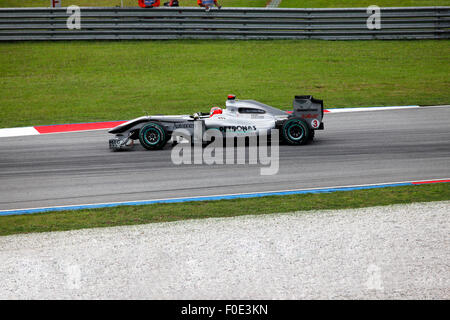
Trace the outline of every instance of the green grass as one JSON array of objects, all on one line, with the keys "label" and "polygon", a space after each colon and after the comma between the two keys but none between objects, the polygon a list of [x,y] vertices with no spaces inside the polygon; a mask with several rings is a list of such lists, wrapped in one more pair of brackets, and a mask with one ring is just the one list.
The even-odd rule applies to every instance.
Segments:
[{"label": "green grass", "polygon": [[397,7],[420,6],[450,6],[450,0],[376,0],[378,1],[370,0],[282,0],[280,7],[291,8],[328,8],[351,7],[367,7],[371,5],[377,5],[380,7]]},{"label": "green grass", "polygon": [[0,217],[0,235],[6,235],[22,233],[56,231],[124,225],[131,225],[170,221],[216,217],[227,217],[245,215],[254,215],[300,211],[335,209],[358,208],[417,202],[450,200],[450,183],[439,183],[441,184],[407,186],[401,187],[339,192],[324,194],[311,194],[284,196],[272,196],[259,198],[170,204],[160,204],[141,206],[118,207],[114,208],[46,213],[32,215],[6,216]]},{"label": "green grass", "polygon": [[[110,6],[121,6],[121,0],[62,0],[62,6],[66,7],[70,5],[89,6],[105,7]],[[0,7],[48,7],[50,4],[50,0],[1,0]],[[264,7],[268,0],[218,0],[219,4],[226,7]],[[180,6],[193,7],[197,7],[197,0],[179,0]],[[138,7],[138,0],[123,0],[123,5],[130,7]],[[161,0],[161,7],[165,1],[166,2],[170,0]]]},{"label": "green grass", "polygon": [[323,99],[327,107],[429,104],[445,104],[450,102],[450,63],[450,41],[444,41],[252,41],[191,41],[49,42],[0,43],[0,127],[126,119],[144,115],[144,110],[151,114],[178,114],[209,110],[211,105],[223,105],[227,93],[233,93],[242,98],[251,98],[276,106],[286,108],[291,105],[294,95],[311,94]]}]

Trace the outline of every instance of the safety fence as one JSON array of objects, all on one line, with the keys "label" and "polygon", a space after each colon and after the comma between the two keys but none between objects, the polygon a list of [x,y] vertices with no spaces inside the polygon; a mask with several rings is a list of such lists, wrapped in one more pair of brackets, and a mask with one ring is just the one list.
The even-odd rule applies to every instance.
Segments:
[{"label": "safety fence", "polygon": [[317,8],[297,9],[275,8],[231,8],[213,9],[209,11],[199,8],[182,7],[176,8],[165,7],[148,9],[134,8],[118,8],[71,7],[67,8],[0,8],[0,41],[35,40],[103,40],[148,39],[314,39],[337,40],[392,39],[449,39],[450,29],[450,7],[413,7],[369,9],[365,8]]}]

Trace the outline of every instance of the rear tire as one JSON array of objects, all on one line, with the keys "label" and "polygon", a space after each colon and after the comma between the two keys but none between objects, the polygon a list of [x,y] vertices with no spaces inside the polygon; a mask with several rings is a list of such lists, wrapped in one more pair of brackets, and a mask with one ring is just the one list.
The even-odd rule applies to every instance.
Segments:
[{"label": "rear tire", "polygon": [[303,119],[297,118],[293,118],[285,121],[282,126],[281,131],[281,135],[283,139],[287,144],[292,145],[303,145],[310,141],[311,131],[307,123]]},{"label": "rear tire", "polygon": [[308,139],[309,139],[309,142],[313,141],[315,134],[315,130],[310,130],[310,135]]},{"label": "rear tire", "polygon": [[167,142],[169,137],[164,127],[157,123],[151,122],[141,128],[139,132],[139,140],[141,144],[145,149],[150,150],[158,150],[163,148]]}]

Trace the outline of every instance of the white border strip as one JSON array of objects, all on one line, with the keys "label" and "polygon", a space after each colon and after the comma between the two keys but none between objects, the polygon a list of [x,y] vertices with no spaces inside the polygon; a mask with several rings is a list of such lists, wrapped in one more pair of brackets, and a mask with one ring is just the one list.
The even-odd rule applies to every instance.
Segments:
[{"label": "white border strip", "polygon": [[20,127],[18,128],[8,128],[0,129],[0,137],[13,137],[22,136],[39,135],[40,133],[33,127]]},{"label": "white border strip", "polygon": [[342,113],[359,112],[380,111],[394,110],[407,109],[412,109],[421,108],[420,106],[416,105],[412,106],[402,106],[382,107],[370,107],[350,108],[337,108],[325,109],[330,113]]}]

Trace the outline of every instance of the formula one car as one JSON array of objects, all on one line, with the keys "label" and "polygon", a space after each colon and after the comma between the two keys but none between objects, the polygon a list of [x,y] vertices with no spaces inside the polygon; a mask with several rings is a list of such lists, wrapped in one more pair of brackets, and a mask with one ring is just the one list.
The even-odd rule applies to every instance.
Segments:
[{"label": "formula one car", "polygon": [[129,121],[109,130],[109,133],[117,135],[109,141],[110,149],[116,151],[131,148],[134,144],[134,140],[139,140],[142,146],[149,150],[155,150],[162,149],[168,141],[176,142],[171,138],[176,129],[183,129],[193,137],[192,142],[196,139],[194,127],[201,126],[201,140],[205,131],[212,129],[218,130],[227,137],[270,135],[272,129],[278,129],[281,142],[291,145],[302,145],[312,141],[316,130],[324,130],[324,125],[322,121],[323,115],[323,101],[315,99],[311,96],[295,96],[292,112],[281,110],[253,100],[237,100],[234,95],[229,95],[226,104],[226,109],[215,107],[208,113],[196,113],[192,115],[168,116],[144,116]]}]

